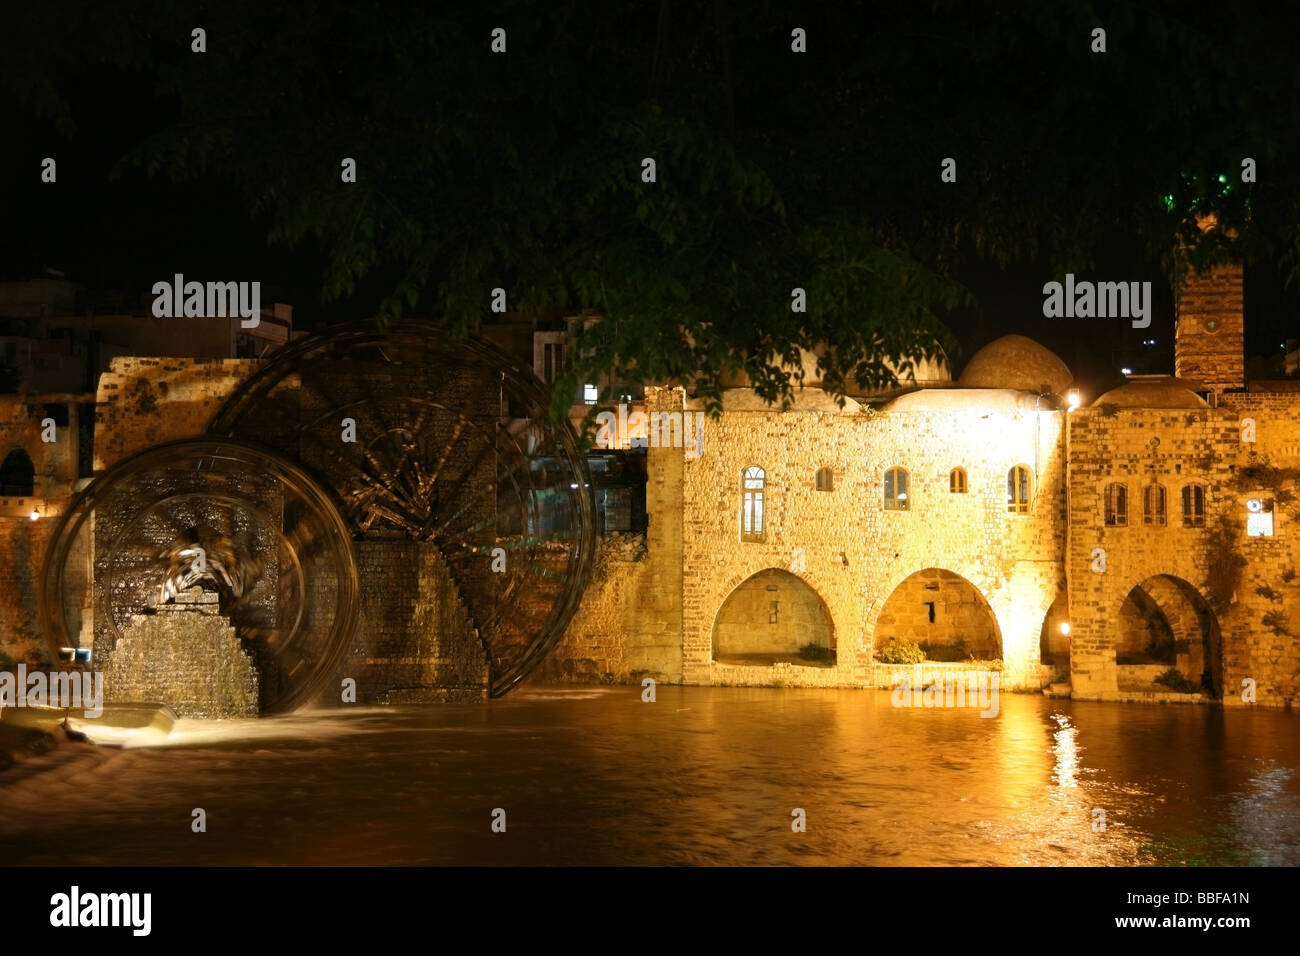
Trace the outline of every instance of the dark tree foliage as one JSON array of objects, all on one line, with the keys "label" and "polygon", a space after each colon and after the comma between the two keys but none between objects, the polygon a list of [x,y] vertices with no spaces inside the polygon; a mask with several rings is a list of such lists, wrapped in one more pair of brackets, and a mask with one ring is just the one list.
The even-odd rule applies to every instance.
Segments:
[{"label": "dark tree foliage", "polygon": [[[721,375],[744,370],[769,401],[790,395],[785,363],[823,342],[827,387],[888,382],[895,368],[951,342],[941,319],[970,296],[951,276],[965,261],[1040,261],[1058,274],[1085,271],[1117,233],[1139,237],[1147,257],[1179,282],[1186,258],[1197,268],[1232,254],[1300,277],[1300,81],[1284,5],[1114,4],[975,5],[964,0],[879,6],[843,1],[796,14],[781,2],[633,0],[620,3],[385,4],[321,0],[275,7],[262,0],[225,0],[196,8],[157,0],[127,6],[32,4],[12,10],[0,43],[0,79],[22,107],[74,131],[79,113],[65,91],[78,72],[109,65],[151,77],[156,101],[123,108],[155,110],[157,130],[121,161],[171,179],[220,178],[247,197],[245,215],[266,217],[274,243],[319,245],[327,296],[371,295],[376,315],[434,314],[460,335],[486,318],[492,288],[506,288],[510,309],[558,316],[589,308],[605,317],[583,339],[564,389],[598,369],[626,382],[681,380],[716,400]],[[1222,229],[1202,235],[1192,213],[1214,212]],[[208,53],[190,53],[190,30],[206,29]],[[358,183],[340,183],[342,158],[357,160]],[[489,52],[492,28],[507,30],[507,53]],[[1241,182],[1242,158],[1258,162],[1258,184]],[[939,181],[944,157],[957,160],[957,183]],[[642,158],[656,159],[658,182],[641,182]],[[807,30],[807,53],[791,52],[793,28]],[[807,313],[791,312],[793,288],[807,290]],[[1107,52],[1091,52],[1093,28],[1105,27]]]}]

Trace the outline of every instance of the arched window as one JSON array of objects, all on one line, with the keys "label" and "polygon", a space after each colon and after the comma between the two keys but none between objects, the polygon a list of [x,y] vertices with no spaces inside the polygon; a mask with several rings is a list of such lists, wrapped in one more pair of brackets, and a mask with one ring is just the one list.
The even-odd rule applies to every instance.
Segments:
[{"label": "arched window", "polygon": [[1028,465],[1016,465],[1008,472],[1007,481],[1007,494],[1008,500],[1007,509],[1009,513],[1028,514],[1032,487],[1032,472]]},{"label": "arched window", "polygon": [[1153,483],[1144,489],[1143,523],[1146,525],[1163,526],[1167,525],[1167,493],[1165,488],[1161,485]]},{"label": "arched window", "polygon": [[1182,492],[1182,514],[1184,527],[1205,527],[1205,487],[1197,484],[1190,484],[1183,487]]},{"label": "arched window", "polygon": [[910,505],[909,496],[909,476],[907,471],[900,467],[893,467],[886,471],[884,477],[884,509],[889,510],[908,510]]},{"label": "arched window", "polygon": [[823,467],[816,470],[815,482],[816,490],[819,491],[829,492],[833,490],[833,474],[831,469]]},{"label": "arched window", "polygon": [[742,541],[762,541],[764,532],[764,496],[765,472],[761,467],[752,466],[745,469],[742,480]]},{"label": "arched window", "polygon": [[950,473],[950,493],[959,494],[963,494],[967,493],[967,474],[964,468],[956,467]]},{"label": "arched window", "polygon": [[23,449],[14,449],[5,458],[0,468],[0,494],[16,497],[31,497],[34,493],[34,479],[35,471],[32,461]]},{"label": "arched window", "polygon": [[1125,484],[1119,483],[1110,483],[1105,488],[1104,517],[1105,525],[1118,527],[1127,526],[1128,511],[1127,488]]}]

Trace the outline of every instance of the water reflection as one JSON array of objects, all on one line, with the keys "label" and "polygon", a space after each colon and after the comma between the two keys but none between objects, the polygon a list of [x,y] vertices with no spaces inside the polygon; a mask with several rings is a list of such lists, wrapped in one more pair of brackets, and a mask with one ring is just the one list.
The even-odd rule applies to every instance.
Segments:
[{"label": "water reflection", "polygon": [[1053,772],[1053,782],[1060,788],[1072,788],[1077,786],[1076,773],[1078,766],[1077,729],[1071,726],[1069,717],[1061,714],[1052,714],[1051,718],[1059,728],[1054,734],[1055,745],[1053,749],[1055,761]]},{"label": "water reflection", "polygon": [[[657,703],[642,703],[639,687],[528,690],[488,705],[354,709],[255,721],[180,721],[165,746],[50,754],[38,772],[0,774],[0,853],[13,863],[599,864],[618,863],[1021,865],[1300,863],[1300,736],[1294,716],[1272,712],[1228,713],[1204,707],[1153,708],[1054,701],[1003,693],[998,718],[984,720],[976,709],[893,708],[887,692],[659,687]],[[221,840],[193,841],[187,823],[195,805],[224,823]],[[490,833],[490,811],[499,805],[509,813],[507,834]],[[791,831],[791,810],[807,813],[807,832]],[[1097,808],[1105,811],[1105,829],[1094,829]]]}]

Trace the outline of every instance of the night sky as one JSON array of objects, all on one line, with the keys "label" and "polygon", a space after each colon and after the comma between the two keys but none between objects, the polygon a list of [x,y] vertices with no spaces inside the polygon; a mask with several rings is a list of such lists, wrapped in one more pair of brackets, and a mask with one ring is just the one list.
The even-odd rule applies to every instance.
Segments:
[{"label": "night sky", "polygon": [[[83,31],[10,38],[53,54],[51,73],[71,108],[72,129],[61,129],[36,107],[5,97],[3,119],[7,147],[0,151],[0,204],[6,224],[0,232],[0,278],[19,279],[37,277],[44,268],[56,269],[87,286],[92,301],[108,302],[113,295],[146,296],[151,283],[178,271],[194,277],[260,277],[264,302],[287,301],[295,307],[295,325],[304,329],[375,313],[382,280],[377,274],[362,280],[350,295],[326,303],[321,291],[326,255],[311,236],[292,249],[268,243],[269,217],[250,210],[246,194],[226,177],[209,174],[181,183],[120,162],[124,155],[161,129],[198,121],[186,114],[174,93],[158,90],[158,77],[148,59],[128,65],[78,61],[78,45],[87,42]],[[1095,249],[1096,267],[1079,271],[1078,278],[1153,280],[1156,299],[1151,330],[1135,330],[1121,319],[1043,319],[1043,281],[1063,278],[1042,261],[1024,257],[997,265],[972,252],[949,271],[974,293],[978,305],[949,313],[946,322],[960,344],[957,372],[975,349],[1000,334],[1018,331],[1057,351],[1092,394],[1114,382],[1121,364],[1140,372],[1172,372],[1173,305],[1167,281],[1118,219],[1103,248]],[[1277,269],[1264,262],[1247,270],[1247,355],[1277,354],[1281,340],[1300,331],[1300,302],[1295,291],[1285,291]],[[652,14],[657,4],[639,4],[647,22],[630,17],[619,43],[632,52],[642,48],[643,61],[629,60],[627,70],[657,71]],[[1114,138],[1117,164],[1141,149],[1140,130],[1121,129]],[[59,158],[57,187],[39,183],[39,159],[48,154]],[[743,71],[743,38],[736,37],[725,68]],[[515,26],[527,15],[528,5],[513,4],[501,16]],[[961,71],[960,61],[938,61],[925,65],[930,72]],[[166,57],[187,56],[188,37],[181,36]],[[385,63],[349,63],[349,67],[382,71]],[[904,136],[910,115],[900,110],[894,115]],[[998,110],[1014,114],[1018,103],[999,103]],[[755,121],[741,103],[741,124]],[[1155,348],[1140,347],[1146,336],[1158,340]],[[438,171],[455,184],[456,169]],[[859,208],[872,209],[870,198],[858,201]],[[276,79],[267,75],[268,95]],[[165,38],[152,37],[154,49]]]}]

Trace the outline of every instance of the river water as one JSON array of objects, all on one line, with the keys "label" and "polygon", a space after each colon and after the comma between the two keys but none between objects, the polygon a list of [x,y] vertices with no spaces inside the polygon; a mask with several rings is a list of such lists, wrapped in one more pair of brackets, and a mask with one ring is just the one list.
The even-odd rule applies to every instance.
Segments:
[{"label": "river water", "polygon": [[[352,709],[250,721],[180,721],[167,741],[125,749],[67,745],[0,774],[0,864],[323,864],[441,864],[1300,865],[1300,719],[1289,713],[1061,701],[1005,693],[992,720],[973,709],[895,709],[887,692],[659,687],[655,703],[642,702],[640,687],[524,689],[491,704]],[[193,808],[206,811],[206,833],[192,832]],[[504,810],[505,833],[491,830],[496,809]],[[795,809],[804,810],[805,833],[792,830]]]}]

